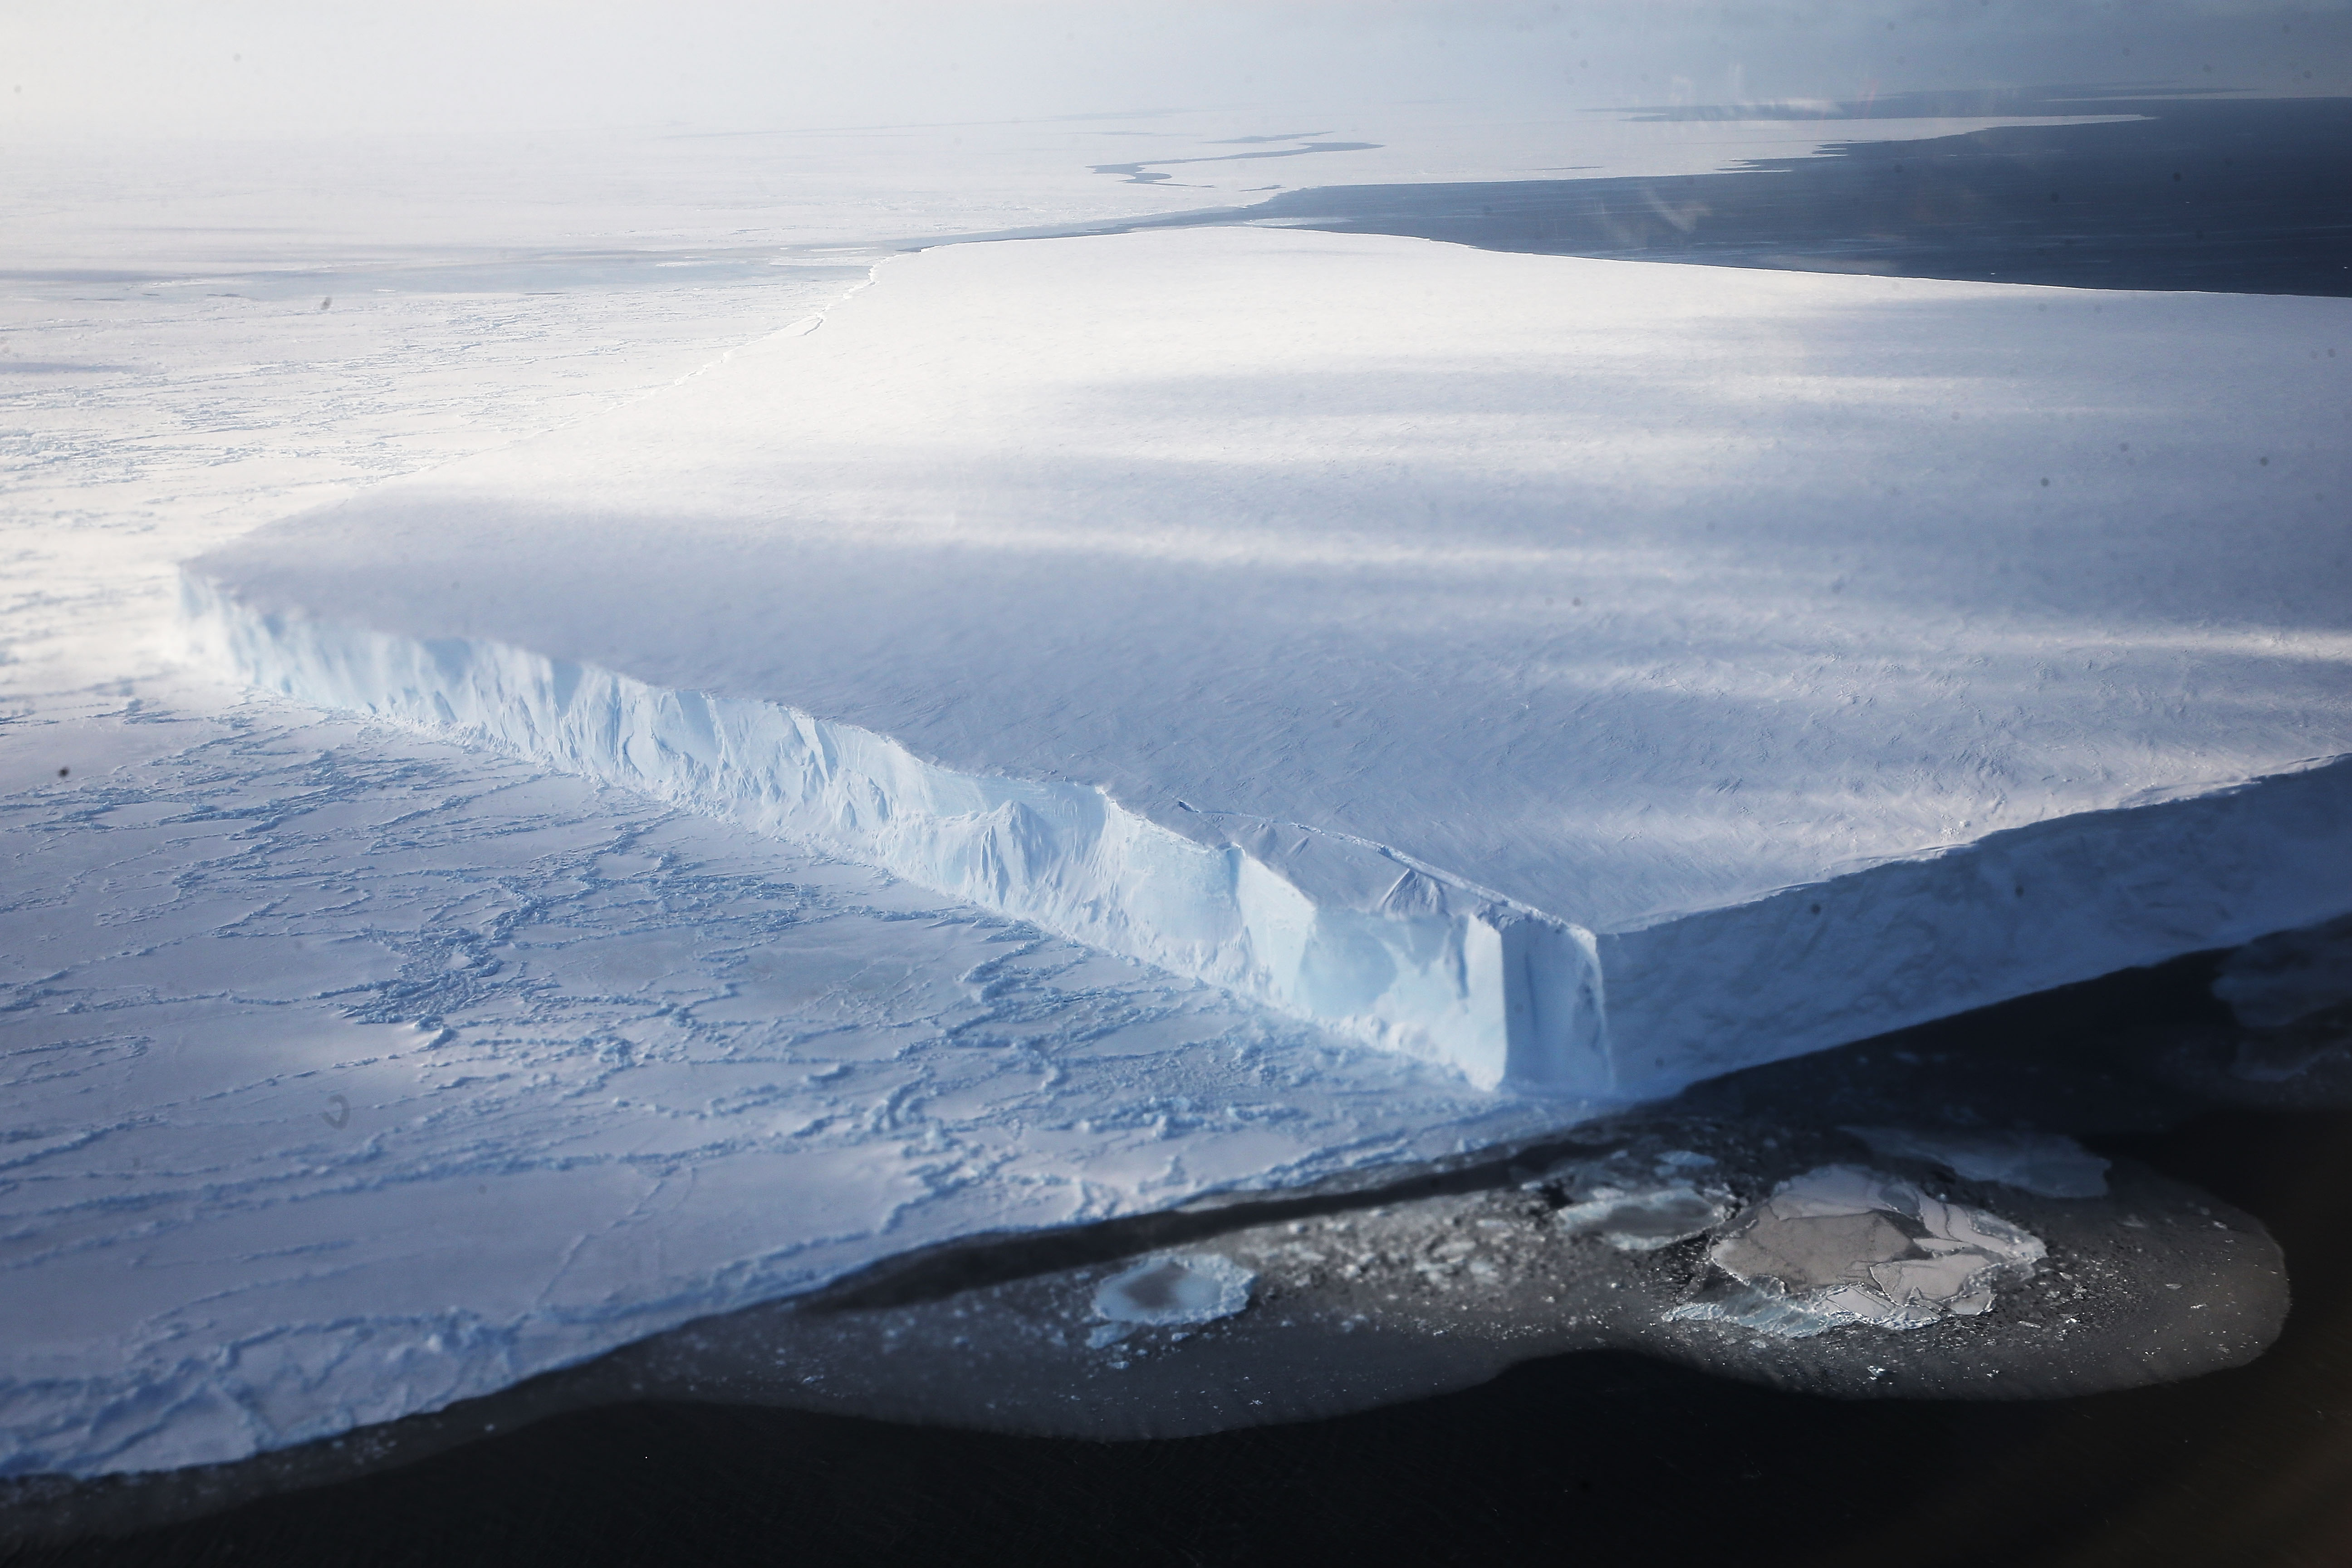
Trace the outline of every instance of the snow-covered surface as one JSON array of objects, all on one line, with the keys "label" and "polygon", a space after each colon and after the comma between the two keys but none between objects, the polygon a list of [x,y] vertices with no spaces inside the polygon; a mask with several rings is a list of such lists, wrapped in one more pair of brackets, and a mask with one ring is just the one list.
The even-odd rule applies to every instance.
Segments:
[{"label": "snow-covered surface", "polygon": [[[1819,155],[1843,141],[1921,140],[1995,126],[2085,122],[2115,116],[1673,121],[1573,110],[1535,115],[1453,104],[1367,106],[1286,135],[1292,124],[1249,110],[1176,110],[995,123],[870,125],[701,134],[689,132],[121,142],[88,137],[17,148],[16,177],[0,201],[14,243],[1,278],[240,291],[254,273],[344,298],[407,291],[429,277],[443,293],[502,292],[509,308],[551,285],[546,264],[575,257],[611,270],[635,258],[760,268],[900,243],[1246,206],[1279,191],[1330,185],[1706,174],[1753,159]],[[671,302],[702,280],[688,264],[672,278]]]},{"label": "snow-covered surface", "polygon": [[147,1468],[226,1458],[476,1395],[699,1316],[808,1289],[897,1252],[976,1233],[1070,1224],[1156,1208],[1234,1184],[1279,1186],[1372,1162],[1421,1158],[1541,1129],[1549,1111],[1474,1092],[1445,1074],[1272,1019],[1225,996],[739,829],[462,749],[259,703],[212,721],[128,718],[120,746],[149,759],[11,796],[0,819],[0,980],[7,1135],[0,1173],[0,1473]]},{"label": "snow-covered surface", "polygon": [[1555,1220],[1571,1236],[1594,1236],[1622,1251],[1650,1252],[1704,1233],[1728,1217],[1729,1208],[1717,1197],[1685,1183],[1630,1192],[1609,1186],[1597,1187],[1591,1195],[1556,1210]]},{"label": "snow-covered surface", "polygon": [[563,765],[840,848],[929,885],[1496,1080],[1630,1095],[2341,911],[2352,877],[2352,566],[2344,534],[2352,306],[2332,300],[2105,293],[1499,256],[1411,240],[1223,230],[955,247],[896,261],[816,329],[782,333],[627,411],[264,529],[189,567],[199,634],[247,679],[310,700],[455,726]]}]

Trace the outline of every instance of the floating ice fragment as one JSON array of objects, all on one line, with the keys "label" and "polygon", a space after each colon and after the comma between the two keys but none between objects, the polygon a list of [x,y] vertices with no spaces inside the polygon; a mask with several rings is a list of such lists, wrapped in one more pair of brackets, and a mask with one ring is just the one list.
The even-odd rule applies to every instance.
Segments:
[{"label": "floating ice fragment", "polygon": [[1949,1316],[1975,1316],[1990,1310],[1998,1281],[2028,1271],[2047,1254],[2040,1239],[1990,1213],[1938,1200],[1902,1178],[1848,1165],[1829,1165],[1795,1176],[1738,1217],[1709,1250],[1708,1259],[1744,1288],[1684,1304],[1666,1313],[1668,1321],[1720,1321],[1785,1337],[1806,1337],[1845,1323],[1864,1322],[1893,1330],[1922,1327]]},{"label": "floating ice fragment", "polygon": [[1678,1306],[1665,1314],[1667,1320],[1717,1321],[1784,1339],[1804,1339],[1859,1320],[1850,1313],[1821,1308],[1798,1299],[1769,1294],[1750,1287],[1740,1286],[1715,1297]]},{"label": "floating ice fragment", "polygon": [[1884,1159],[1913,1158],[1939,1164],[1969,1180],[1996,1182],[2043,1195],[2064,1198],[2102,1197],[2107,1191],[2105,1173],[2110,1163],[2064,1135],[2027,1131],[1962,1131],[1848,1125],[1842,1130],[1861,1139]]},{"label": "floating ice fragment", "polygon": [[[1094,1293],[1093,1310],[1111,1325],[1162,1326],[1206,1323],[1239,1313],[1247,1307],[1255,1273],[1217,1254],[1186,1254],[1150,1257],[1102,1282]],[[1088,1342],[1104,1342],[1104,1329],[1098,1328]]]},{"label": "floating ice fragment", "polygon": [[2268,936],[2234,951],[2224,961],[2211,988],[2214,995],[2229,1005],[2242,1025],[2259,1028],[2284,1027],[2322,1010],[2352,1001],[2352,914],[2322,924]]},{"label": "floating ice fragment", "polygon": [[1554,1219],[1575,1236],[1597,1236],[1607,1244],[1624,1251],[1652,1251],[1701,1234],[1723,1221],[1730,1213],[1728,1205],[1690,1186],[1680,1184],[1629,1193],[1609,1187],[1597,1187],[1590,1198],[1558,1210]]}]

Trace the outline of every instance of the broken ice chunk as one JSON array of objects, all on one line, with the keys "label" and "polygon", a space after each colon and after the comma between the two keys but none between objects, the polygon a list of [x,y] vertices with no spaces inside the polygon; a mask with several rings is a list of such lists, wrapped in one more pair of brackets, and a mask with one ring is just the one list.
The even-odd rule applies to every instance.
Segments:
[{"label": "broken ice chunk", "polygon": [[2000,1280],[2027,1272],[2047,1253],[2040,1239],[1989,1213],[1937,1199],[1902,1178],[1848,1165],[1829,1165],[1792,1178],[1738,1217],[1707,1253],[1711,1262],[1744,1288],[1671,1310],[1668,1320],[1715,1320],[1789,1337],[1805,1337],[1844,1323],[1865,1322],[1890,1329],[1919,1328],[1948,1316],[1974,1316],[1990,1310]]},{"label": "broken ice chunk", "polygon": [[2253,1028],[2284,1028],[2315,1013],[2352,1001],[2352,914],[2322,924],[2268,936],[2234,951],[2225,958],[2210,990],[2229,1006],[2241,1023]]},{"label": "broken ice chunk", "polygon": [[2084,1149],[2072,1138],[2058,1134],[2024,1131],[1964,1131],[1849,1125],[1842,1130],[1861,1139],[1884,1159],[1919,1159],[1942,1166],[1969,1180],[1995,1182],[2051,1197],[2084,1198],[2103,1196],[2108,1189],[2105,1175],[2110,1162]]},{"label": "broken ice chunk", "polygon": [[1204,1253],[1149,1257],[1099,1284],[1092,1300],[1095,1314],[1113,1324],[1133,1327],[1201,1324],[1237,1314],[1247,1307],[1255,1273],[1219,1255]]},{"label": "broken ice chunk", "polygon": [[1574,1236],[1597,1236],[1610,1246],[1627,1251],[1651,1251],[1701,1234],[1723,1221],[1730,1212],[1727,1205],[1686,1184],[1627,1193],[1612,1187],[1598,1187],[1588,1199],[1559,1209],[1553,1217]]}]

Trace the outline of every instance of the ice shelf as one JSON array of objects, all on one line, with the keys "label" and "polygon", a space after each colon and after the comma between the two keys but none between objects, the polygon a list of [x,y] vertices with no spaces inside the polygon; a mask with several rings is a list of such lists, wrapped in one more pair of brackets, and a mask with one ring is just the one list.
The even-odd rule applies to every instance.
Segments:
[{"label": "ice shelf", "polygon": [[2330,917],[2352,902],[2352,556],[2340,516],[2352,485],[2352,300],[2075,291],[1495,255],[1412,240],[1231,229],[950,247],[892,262],[844,307],[621,413],[299,515],[189,564],[184,603],[202,642],[253,682],[301,699],[456,730],[782,835],[814,839],[928,886],[1457,1068],[1473,1082],[1631,1097],[2120,968]]}]

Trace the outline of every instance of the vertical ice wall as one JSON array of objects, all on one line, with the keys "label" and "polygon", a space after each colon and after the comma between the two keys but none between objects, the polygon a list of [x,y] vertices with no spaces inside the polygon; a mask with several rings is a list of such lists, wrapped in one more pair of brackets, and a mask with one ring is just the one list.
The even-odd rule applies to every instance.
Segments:
[{"label": "vertical ice wall", "polygon": [[297,616],[255,614],[197,575],[183,577],[183,610],[200,647],[252,684],[310,703],[459,730],[566,769],[718,815],[768,834],[814,840],[917,883],[1144,962],[1208,982],[1374,1043],[1454,1068],[1475,1085],[1604,1096],[1616,1088],[1592,934],[1374,844],[1293,825],[1191,810],[1164,824],[1133,813],[1091,784],[961,773],[921,759],[887,737],[771,702],[655,687],[606,670],[477,638],[417,639]]}]

